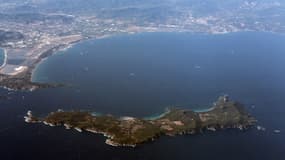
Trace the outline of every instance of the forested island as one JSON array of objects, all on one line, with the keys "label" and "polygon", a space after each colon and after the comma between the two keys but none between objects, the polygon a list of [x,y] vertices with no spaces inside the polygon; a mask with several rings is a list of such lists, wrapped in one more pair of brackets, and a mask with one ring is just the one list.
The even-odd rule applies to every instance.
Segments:
[{"label": "forested island", "polygon": [[118,117],[110,115],[95,115],[90,112],[80,111],[66,111],[60,110],[51,113],[43,118],[34,116],[31,111],[28,111],[27,116],[25,116],[25,121],[29,123],[43,123],[50,126],[65,126],[67,130],[73,128],[80,132],[85,131],[95,133],[104,134],[107,138],[106,143],[113,146],[129,146],[134,147],[139,144],[149,141],[152,141],[163,135],[173,136],[183,134],[191,134],[200,133],[206,130],[215,131],[219,129],[232,128],[237,128],[241,130],[247,129],[256,124],[257,120],[246,111],[243,105],[238,102],[233,101],[228,98],[228,96],[221,96],[212,106],[211,110],[204,112],[197,112],[187,109],[173,108],[167,109],[167,111],[159,117],[155,119],[151,119],[128,117]]}]

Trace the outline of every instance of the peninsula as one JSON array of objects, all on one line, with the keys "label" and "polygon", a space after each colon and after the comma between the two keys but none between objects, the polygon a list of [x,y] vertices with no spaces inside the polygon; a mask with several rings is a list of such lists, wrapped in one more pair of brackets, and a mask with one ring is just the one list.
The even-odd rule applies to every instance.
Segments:
[{"label": "peninsula", "polygon": [[57,112],[53,112],[44,118],[36,117],[29,110],[24,120],[29,123],[43,123],[50,126],[65,126],[67,130],[72,128],[80,132],[84,131],[102,134],[107,137],[106,144],[114,146],[127,146],[134,147],[139,144],[149,141],[152,141],[163,135],[173,136],[183,134],[193,134],[202,132],[204,130],[216,131],[217,129],[236,128],[243,130],[255,125],[257,120],[248,113],[243,106],[243,105],[237,102],[229,100],[228,96],[221,96],[214,104],[211,110],[204,112],[197,112],[187,109],[173,108],[169,110],[156,119],[148,119],[129,117],[117,117],[110,115],[94,115],[90,112],[76,111],[66,111],[58,110]]},{"label": "peninsula", "polygon": [[34,90],[39,88],[43,88],[58,87],[60,84],[49,84],[32,82],[31,78],[34,70],[39,63],[44,59],[53,54],[57,51],[66,48],[79,41],[83,39],[83,37],[79,35],[73,35],[71,36],[64,36],[56,38],[48,39],[50,40],[43,45],[42,43],[36,44],[32,47],[30,47],[23,49],[17,49],[13,48],[5,49],[5,62],[0,68],[0,86],[8,89],[15,90]]}]

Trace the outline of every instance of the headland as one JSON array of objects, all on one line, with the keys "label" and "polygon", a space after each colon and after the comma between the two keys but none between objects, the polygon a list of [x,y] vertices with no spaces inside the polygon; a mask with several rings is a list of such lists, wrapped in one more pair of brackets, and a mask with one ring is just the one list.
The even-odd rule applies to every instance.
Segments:
[{"label": "headland", "polygon": [[42,83],[32,82],[32,74],[37,65],[44,59],[60,50],[65,49],[72,46],[72,44],[76,43],[84,39],[79,35],[72,35],[70,36],[64,36],[52,39],[51,39],[45,44],[40,43],[32,47],[23,49],[5,49],[5,63],[1,66],[0,71],[0,83],[1,87],[11,90],[29,90],[31,91],[40,88],[46,88],[62,86],[59,84],[48,84]]}]

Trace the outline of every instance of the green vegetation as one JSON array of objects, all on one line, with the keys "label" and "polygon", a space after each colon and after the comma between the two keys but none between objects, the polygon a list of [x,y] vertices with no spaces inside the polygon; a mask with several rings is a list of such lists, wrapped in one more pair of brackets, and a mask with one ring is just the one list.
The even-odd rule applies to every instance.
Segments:
[{"label": "green vegetation", "polygon": [[39,121],[43,121],[47,124],[54,126],[66,125],[70,128],[76,128],[81,130],[85,130],[96,133],[103,133],[109,138],[106,142],[111,145],[120,146],[134,146],[141,143],[152,140],[162,135],[172,135],[191,133],[195,133],[203,129],[208,129],[215,130],[221,128],[234,128],[245,129],[255,124],[256,120],[245,111],[242,105],[236,102],[229,101],[227,95],[219,98],[213,107],[213,110],[206,112],[202,112],[200,113],[189,110],[177,109],[179,108],[172,109],[163,116],[154,120],[148,120],[129,117],[122,117],[120,118],[108,115],[93,116],[90,112],[72,111],[68,112],[60,111],[50,113],[47,117],[41,119],[33,117],[31,119]]}]

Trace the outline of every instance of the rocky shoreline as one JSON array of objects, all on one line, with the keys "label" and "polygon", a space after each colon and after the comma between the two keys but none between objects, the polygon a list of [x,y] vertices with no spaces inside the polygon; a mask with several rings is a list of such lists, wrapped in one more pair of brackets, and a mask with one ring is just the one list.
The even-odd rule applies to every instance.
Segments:
[{"label": "rocky shoreline", "polygon": [[40,118],[33,116],[30,110],[24,120],[28,123],[43,123],[49,126],[63,126],[67,129],[74,129],[80,132],[84,131],[103,135],[107,138],[105,143],[112,146],[131,147],[135,147],[140,144],[150,141],[153,141],[163,135],[171,136],[202,133],[206,130],[216,132],[214,131],[230,128],[245,130],[255,125],[257,120],[248,113],[245,110],[240,103],[228,100],[227,96],[221,96],[215,104],[214,109],[211,111],[199,113],[189,110],[174,108],[162,117],[154,120],[148,120],[130,117],[116,117],[109,115],[94,116],[88,112],[74,111],[70,111],[68,112],[60,110],[50,113],[46,118]]}]

